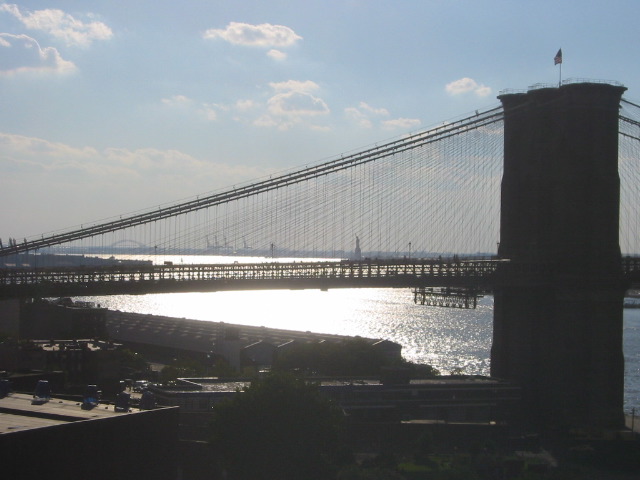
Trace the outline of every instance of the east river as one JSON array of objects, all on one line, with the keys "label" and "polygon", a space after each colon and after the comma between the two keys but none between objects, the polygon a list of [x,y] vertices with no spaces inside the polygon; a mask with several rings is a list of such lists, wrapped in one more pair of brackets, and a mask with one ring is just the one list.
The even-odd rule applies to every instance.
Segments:
[{"label": "east river", "polygon": [[[433,365],[444,375],[460,367],[464,373],[489,375],[492,337],[493,297],[486,296],[480,299],[477,309],[464,310],[416,305],[410,289],[275,290],[81,298],[91,301],[109,309],[206,321],[222,321],[236,324],[386,339],[402,344],[403,356],[408,360]],[[640,410],[640,308],[624,309],[625,401],[624,412],[630,413],[633,408]],[[205,263],[202,257],[170,259],[186,263]],[[221,257],[204,257],[218,262],[227,261],[255,261],[255,259],[237,259],[220,261]]]}]

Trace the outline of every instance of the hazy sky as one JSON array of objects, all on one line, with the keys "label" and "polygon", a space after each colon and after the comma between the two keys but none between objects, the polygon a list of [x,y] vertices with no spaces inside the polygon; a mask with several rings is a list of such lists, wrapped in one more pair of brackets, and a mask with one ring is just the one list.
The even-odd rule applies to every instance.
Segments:
[{"label": "hazy sky", "polygon": [[563,48],[562,78],[617,80],[629,88],[627,99],[640,98],[639,39],[640,1],[515,0],[271,1],[267,0],[199,1],[130,0],[92,1],[0,2],[0,238],[22,238],[193,196],[280,171],[309,164],[498,104],[496,97],[502,89],[524,89],[536,83],[558,83],[560,70],[553,60],[558,48]]}]

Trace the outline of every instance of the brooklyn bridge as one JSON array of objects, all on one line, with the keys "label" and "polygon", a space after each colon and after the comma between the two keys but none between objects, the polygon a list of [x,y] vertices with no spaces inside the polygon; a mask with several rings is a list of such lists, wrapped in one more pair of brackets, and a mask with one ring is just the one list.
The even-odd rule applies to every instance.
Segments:
[{"label": "brooklyn bridge", "polygon": [[[434,294],[471,299],[480,291],[494,293],[494,331],[490,374],[524,386],[525,406],[545,423],[621,427],[624,366],[622,347],[622,309],[625,290],[640,286],[640,221],[637,214],[640,198],[640,106],[622,97],[625,87],[614,82],[566,82],[560,86],[537,85],[525,91],[506,91],[499,96],[500,105],[442,125],[306,167],[176,203],[24,239],[2,239],[0,253],[0,298],[9,301],[38,297],[131,294],[218,290],[388,287],[411,288],[424,299]],[[52,254],[121,259],[124,251],[134,254],[127,263],[50,265],[44,260]],[[195,255],[237,255],[235,263],[186,263],[162,260],[163,256]]]}]

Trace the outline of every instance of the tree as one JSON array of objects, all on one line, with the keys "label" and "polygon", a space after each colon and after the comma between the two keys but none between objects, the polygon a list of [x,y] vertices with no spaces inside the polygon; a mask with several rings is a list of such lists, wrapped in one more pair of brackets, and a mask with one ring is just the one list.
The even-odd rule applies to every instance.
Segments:
[{"label": "tree", "polygon": [[227,401],[217,405],[214,409],[212,444],[220,456],[222,464],[235,480],[306,479],[310,480],[332,478],[334,474],[334,461],[339,453],[342,418],[340,411],[318,392],[317,386],[287,374],[273,373],[263,379],[259,379]]},{"label": "tree", "polygon": [[188,356],[184,356],[182,357],[174,358],[169,365],[164,366],[160,373],[160,381],[165,384],[172,382],[181,377],[189,377],[204,376],[208,368],[203,363],[196,359]]},{"label": "tree", "polygon": [[363,376],[378,375],[382,367],[401,363],[401,359],[392,359],[388,357],[381,351],[364,339],[355,338],[338,343],[312,343],[295,345],[283,354],[279,354],[274,364],[274,368],[278,370],[288,370],[299,369],[304,372],[313,372],[319,375],[334,376]]}]

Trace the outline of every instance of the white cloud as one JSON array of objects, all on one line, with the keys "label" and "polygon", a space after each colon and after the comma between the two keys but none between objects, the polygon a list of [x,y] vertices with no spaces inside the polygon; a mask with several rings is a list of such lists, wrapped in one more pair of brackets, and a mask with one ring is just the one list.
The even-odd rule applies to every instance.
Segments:
[{"label": "white cloud", "polygon": [[276,126],[281,130],[286,130],[297,124],[301,124],[313,117],[328,115],[330,111],[326,103],[321,99],[308,93],[291,91],[284,93],[278,93],[270,98],[267,103],[268,114],[264,115],[257,120],[254,124],[258,126]]},{"label": "white cloud", "polygon": [[217,106],[214,104],[210,104],[204,103],[199,110],[199,113],[204,116],[204,118],[208,121],[214,121],[218,119],[218,115],[216,109]]},{"label": "white cloud", "polygon": [[317,90],[320,88],[318,84],[310,80],[304,81],[289,80],[282,82],[275,82],[269,83],[270,87],[277,91],[290,91],[304,93],[309,93]]},{"label": "white cloud", "polygon": [[218,110],[224,110],[225,108],[213,103],[199,103],[184,95],[174,95],[170,97],[161,99],[161,103],[172,110],[188,114],[198,115],[207,121],[214,121],[218,120]]},{"label": "white cloud", "polygon": [[42,73],[65,74],[71,73],[76,70],[76,66],[71,62],[63,59],[57,49],[50,47],[42,49],[36,40],[26,35],[14,35],[6,33],[0,33],[0,75],[11,75],[23,73]]},{"label": "white cloud", "polygon": [[286,59],[287,58],[287,54],[279,50],[273,49],[272,49],[267,52],[267,56],[268,56],[273,59],[278,61],[282,61]]},{"label": "white cloud", "polygon": [[45,32],[60,40],[64,41],[68,46],[89,46],[94,40],[109,40],[113,35],[112,31],[104,22],[94,21],[84,22],[58,9],[52,9],[38,10],[31,12],[22,12],[16,4],[0,4],[0,10],[12,15],[22,23],[27,29]]},{"label": "white cloud", "polygon": [[389,111],[385,108],[375,108],[371,106],[364,102],[360,102],[359,107],[362,111],[368,112],[375,115],[380,115],[384,116],[389,115]]},{"label": "white cloud", "polygon": [[[330,113],[330,109],[324,100],[311,93],[320,89],[319,85],[312,81],[305,81],[290,80],[283,82],[275,82],[268,84],[276,93],[267,100],[267,112],[254,121],[254,125],[262,127],[276,127],[281,130],[286,130],[298,124],[304,124],[312,118],[325,116]],[[317,125],[308,124],[309,128],[322,129]]]},{"label": "white cloud", "polygon": [[368,116],[355,107],[349,107],[344,110],[346,115],[348,119],[359,126],[363,128],[373,128],[373,123]]},{"label": "white cloud", "polygon": [[[238,100],[234,103],[227,105],[201,102],[180,94],[161,99],[162,105],[176,114],[197,116],[207,121],[219,121],[227,118],[242,124],[286,130],[296,125],[301,125],[314,130],[327,130],[326,126],[317,124],[317,120],[329,115],[330,110],[326,102],[316,94],[321,87],[313,81],[286,80],[286,81],[268,83],[271,90],[268,97],[261,102],[246,98]],[[225,118],[225,113],[230,115]]]},{"label": "white cloud", "polygon": [[418,127],[421,123],[420,119],[401,118],[386,120],[381,119],[390,115],[389,111],[385,108],[376,108],[364,102],[360,102],[357,107],[349,107],[344,110],[346,118],[361,128],[369,129],[374,127],[375,123],[379,121],[379,125],[385,129],[408,129]]},{"label": "white cloud", "polygon": [[235,108],[239,111],[246,111],[251,109],[255,107],[256,105],[254,101],[249,99],[244,99],[246,100],[238,100],[235,104]]},{"label": "white cloud", "polygon": [[[153,206],[174,199],[184,198],[264,176],[267,172],[264,168],[235,165],[205,161],[176,150],[109,148],[101,150],[89,147],[80,148],[39,138],[4,133],[0,133],[0,176],[3,180],[3,187],[0,191],[0,203],[7,205],[19,199],[25,210],[34,213],[27,218],[17,209],[0,209],[0,225],[11,229],[14,235],[37,226],[37,233]],[[47,209],[41,209],[46,201]]]},{"label": "white cloud", "polygon": [[[264,114],[266,115],[262,115],[256,119],[253,123],[255,126],[264,127],[278,127],[279,123],[273,118],[271,116]],[[287,124],[286,128],[290,128],[291,124]]]},{"label": "white cloud", "polygon": [[169,98],[164,98],[160,101],[165,105],[175,108],[185,108],[189,107],[194,103],[191,99],[183,95],[175,95]]},{"label": "white cloud", "polygon": [[323,115],[329,113],[329,109],[327,105],[323,100],[319,98],[304,92],[291,91],[286,93],[279,93],[270,98],[268,102],[268,109],[270,113],[279,116],[295,117]]},{"label": "white cloud", "polygon": [[[115,175],[133,175],[138,177],[163,170],[177,168],[193,170],[202,166],[202,162],[176,151],[164,151],[153,149],[130,150],[117,148],[108,148],[102,151],[91,148],[78,148],[61,143],[51,142],[43,139],[12,134],[0,133],[0,155],[4,158],[14,162],[24,172],[22,166],[26,165],[30,166],[31,173],[51,174],[62,173],[74,175],[89,175],[104,176],[107,183],[116,179]],[[14,171],[14,176],[20,173]],[[126,180],[122,176],[121,181]]]},{"label": "white cloud", "polygon": [[150,172],[155,172],[155,175],[177,175],[183,170],[196,171],[205,166],[204,163],[184,153],[174,150],[160,150],[149,148],[132,150],[120,148],[108,148],[99,153],[99,158],[105,161],[105,164],[113,168],[121,168],[130,170],[136,176],[148,176]]},{"label": "white cloud", "polygon": [[396,119],[388,120],[382,122],[383,128],[388,129],[410,129],[419,127],[421,125],[421,121],[419,119],[401,118]]},{"label": "white cloud", "polygon": [[203,38],[208,39],[221,39],[236,45],[264,47],[286,47],[294,45],[297,41],[303,38],[296,34],[291,28],[280,25],[265,24],[253,25],[245,23],[234,22],[230,22],[225,29],[209,29],[203,34]]},{"label": "white cloud", "polygon": [[479,84],[474,80],[468,77],[464,77],[450,83],[446,85],[445,90],[451,95],[458,95],[465,94],[471,92],[475,93],[478,96],[483,97],[488,96],[491,92],[491,88],[481,84]]}]

